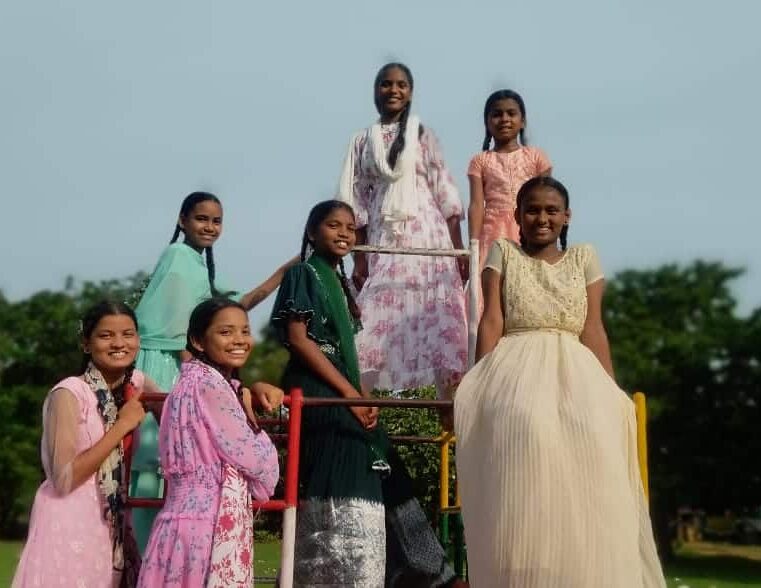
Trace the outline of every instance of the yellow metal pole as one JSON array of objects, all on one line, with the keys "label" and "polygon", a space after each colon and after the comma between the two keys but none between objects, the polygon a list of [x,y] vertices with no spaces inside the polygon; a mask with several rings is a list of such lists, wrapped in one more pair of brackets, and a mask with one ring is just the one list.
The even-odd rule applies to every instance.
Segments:
[{"label": "yellow metal pole", "polygon": [[647,412],[646,397],[644,393],[640,392],[635,392],[633,396],[636,411],[637,433],[637,447],[639,468],[646,499],[649,501],[649,484],[648,461],[647,424]]},{"label": "yellow metal pole", "polygon": [[449,448],[451,436],[451,433],[444,433],[441,438],[440,449],[440,508],[443,510],[449,508]]}]

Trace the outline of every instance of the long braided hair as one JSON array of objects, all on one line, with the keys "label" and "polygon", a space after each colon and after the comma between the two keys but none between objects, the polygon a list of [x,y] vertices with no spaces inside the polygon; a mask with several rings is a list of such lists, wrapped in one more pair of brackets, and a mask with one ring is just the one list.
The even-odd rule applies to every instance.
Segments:
[{"label": "long braided hair", "polygon": [[[182,203],[179,216],[184,219],[189,217],[197,204],[208,201],[213,201],[221,206],[221,201],[216,195],[206,192],[194,192],[185,197]],[[205,247],[206,263],[210,289],[212,296],[219,296],[220,294],[215,285],[215,267],[212,246]],[[183,230],[179,223],[177,223],[172,237],[169,243],[175,243]]]},{"label": "long braided hair", "polygon": [[[309,247],[314,248],[314,244],[308,235],[316,233],[319,226],[332,211],[338,209],[343,209],[350,213],[353,217],[355,214],[352,207],[344,202],[336,200],[326,200],[317,204],[311,209],[304,230],[300,255],[302,262],[306,261]],[[351,315],[355,320],[359,320],[361,316],[360,310],[352,294],[342,258],[338,262],[338,266],[339,270],[338,275],[342,289],[346,297],[349,310]]]},{"label": "long braided hair", "polygon": [[[399,157],[405,146],[405,137],[406,129],[411,107],[411,99],[404,108],[399,117],[399,126],[398,133],[391,146],[388,152],[387,160],[391,168],[394,168]],[[374,85],[374,103],[379,114],[383,115],[380,99],[379,90],[386,74],[393,69],[399,69],[406,76],[410,89],[411,93],[414,88],[414,80],[410,69],[404,64],[397,62],[391,62],[381,67],[375,78]]]},{"label": "long braided hair", "polygon": [[[129,317],[134,324],[136,334],[138,330],[138,322],[135,314],[131,307],[124,302],[108,300],[102,300],[88,309],[84,314],[81,321],[80,334],[83,342],[88,341],[99,323],[105,316],[124,315]],[[134,363],[127,367],[121,384],[112,391],[117,408],[121,408],[125,401],[125,387],[132,385],[132,377],[135,367]],[[84,372],[91,359],[90,353],[83,353],[83,357],[80,372]]]},{"label": "long braided hair", "polygon": [[482,147],[483,152],[490,149],[492,138],[488,128],[488,118],[491,111],[495,104],[500,100],[512,99],[518,104],[524,123],[524,127],[519,131],[520,144],[526,145],[525,131],[526,111],[524,100],[517,92],[509,89],[502,89],[492,93],[487,99],[484,108],[483,116],[485,131],[485,136]]},{"label": "long braided hair", "polygon": [[233,389],[232,378],[238,379],[238,369],[233,370],[230,379],[225,376],[225,368],[215,362],[193,344],[193,340],[202,340],[217,313],[228,308],[238,308],[246,315],[246,310],[240,303],[225,297],[217,296],[203,301],[195,307],[190,316],[186,344],[186,350],[195,358],[220,372]]},{"label": "long braided hair", "polygon": [[[534,189],[538,187],[547,187],[552,189],[559,193],[563,199],[566,210],[570,207],[570,203],[569,194],[566,188],[560,181],[548,176],[539,176],[530,179],[522,185],[517,194],[516,201],[516,208],[520,211],[523,202]],[[567,238],[569,227],[566,223],[560,231],[559,239],[562,251],[567,250]],[[521,231],[520,236],[520,241],[521,247],[525,249],[527,243]]]}]

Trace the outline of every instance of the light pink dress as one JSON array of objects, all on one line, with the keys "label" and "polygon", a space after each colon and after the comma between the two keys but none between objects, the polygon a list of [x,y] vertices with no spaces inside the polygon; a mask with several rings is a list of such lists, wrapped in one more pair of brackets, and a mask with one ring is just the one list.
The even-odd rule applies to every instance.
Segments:
[{"label": "light pink dress", "polygon": [[514,217],[518,190],[527,180],[545,173],[551,169],[552,165],[548,157],[541,149],[531,146],[521,146],[518,150],[509,153],[486,151],[479,153],[472,158],[467,173],[469,177],[480,178],[483,184],[484,202],[484,216],[480,242],[480,268],[484,268],[486,257],[494,240],[505,238],[519,243],[519,228]]},{"label": "light pink dress", "polygon": [[[71,489],[73,460],[81,453],[89,449],[104,436],[104,424],[97,407],[97,399],[86,382],[78,377],[70,377],[61,381],[51,390],[43,406],[43,434],[41,446],[42,463],[46,476],[36,495],[32,510],[28,537],[12,584],[13,588],[39,587],[110,588],[117,583],[120,575],[112,570],[112,543],[110,527],[104,517],[105,505],[94,474],[76,489]],[[131,378],[136,388],[143,388],[144,375],[136,369]]]},{"label": "light pink dress", "polygon": [[[463,284],[454,258],[399,255],[372,254],[368,256],[369,276],[357,299],[361,311],[363,328],[356,338],[363,388],[393,389],[414,388],[436,384],[441,393],[465,373],[467,358],[467,333]],[[452,249],[453,245],[447,226],[447,218],[463,218],[463,208],[453,179],[445,164],[439,145],[432,131],[425,126],[419,139],[420,150],[416,165],[418,206],[415,218],[407,222],[401,235],[385,230],[381,212],[385,185],[374,161],[368,130],[359,134],[354,140],[354,202],[359,227],[367,227],[367,244],[406,248]],[[398,124],[383,125],[383,141],[388,149],[398,133]]]},{"label": "light pink dress", "polygon": [[[159,432],[159,456],[168,487],[165,505],[155,520],[143,561],[138,585],[145,588],[164,587],[243,586],[250,587],[252,583],[253,539],[253,515],[248,498],[251,494],[256,500],[265,501],[271,496],[280,475],[276,450],[266,433],[252,431],[230,384],[216,370],[194,359],[182,365],[179,379],[165,401]],[[226,551],[221,557],[217,549],[212,558],[213,545]]]}]

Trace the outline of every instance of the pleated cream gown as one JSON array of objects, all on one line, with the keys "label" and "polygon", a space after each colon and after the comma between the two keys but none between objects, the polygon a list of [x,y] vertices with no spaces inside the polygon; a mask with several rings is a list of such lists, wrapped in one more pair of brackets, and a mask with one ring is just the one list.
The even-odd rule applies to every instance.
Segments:
[{"label": "pleated cream gown", "polygon": [[573,246],[555,265],[527,256],[513,243],[502,240],[493,245],[485,266],[503,275],[505,331],[497,346],[464,377],[455,399],[455,426],[457,438],[457,467],[467,545],[471,586],[478,588],[636,588],[666,587],[656,550],[637,464],[635,415],[633,403],[606,372],[592,352],[579,341],[587,311],[586,286],[603,277],[596,254],[590,245]]}]

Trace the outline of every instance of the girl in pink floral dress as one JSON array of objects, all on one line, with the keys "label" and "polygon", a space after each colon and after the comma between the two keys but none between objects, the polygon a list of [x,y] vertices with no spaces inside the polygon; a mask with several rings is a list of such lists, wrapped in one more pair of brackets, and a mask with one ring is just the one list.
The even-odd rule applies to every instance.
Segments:
[{"label": "girl in pink floral dress", "polygon": [[197,306],[190,317],[187,349],[195,358],[181,366],[180,377],[165,402],[160,425],[159,442],[160,460],[169,485],[166,501],[153,526],[140,574],[139,586],[149,588],[160,586],[189,588],[233,586],[249,588],[252,584],[253,545],[253,517],[251,497],[264,502],[272,495],[279,476],[277,453],[269,437],[257,429],[251,406],[250,392],[233,379],[236,370],[243,366],[253,346],[247,315],[240,303],[213,297]]},{"label": "girl in pink floral dress", "polygon": [[[463,247],[460,230],[463,208],[433,132],[410,113],[413,79],[410,70],[402,64],[392,63],[381,68],[375,79],[375,103],[381,120],[354,136],[351,142],[342,175],[337,198],[350,204],[356,212],[358,227],[358,243],[390,247],[450,249]],[[359,292],[357,301],[362,313],[364,329],[357,337],[357,342],[363,389],[406,389],[436,384],[441,394],[459,379],[466,368],[467,346],[464,283],[468,265],[453,258],[378,254],[355,254],[352,281]]]},{"label": "girl in pink floral dress", "polygon": [[526,109],[522,96],[511,90],[499,90],[489,96],[484,107],[484,123],[486,131],[482,152],[474,156],[469,164],[468,173],[470,188],[470,203],[468,211],[469,238],[480,240],[480,268],[484,267],[486,256],[493,242],[499,239],[519,240],[519,228],[515,219],[516,197],[518,190],[528,180],[539,175],[550,175],[552,168],[550,160],[541,149],[525,144]]}]

